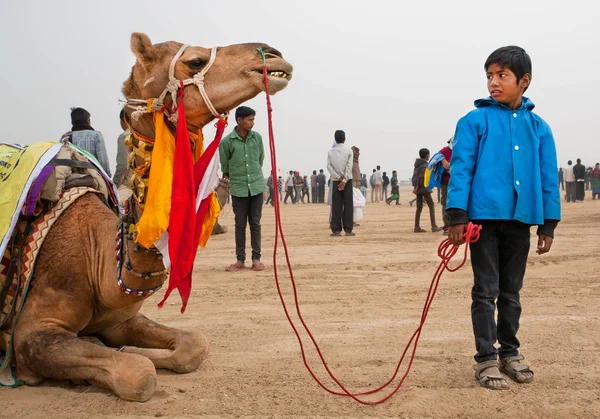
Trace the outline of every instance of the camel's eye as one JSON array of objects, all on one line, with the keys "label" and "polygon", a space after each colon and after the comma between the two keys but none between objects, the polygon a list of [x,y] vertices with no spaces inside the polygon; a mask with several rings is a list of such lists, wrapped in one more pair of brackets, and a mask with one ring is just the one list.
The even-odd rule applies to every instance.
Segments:
[{"label": "camel's eye", "polygon": [[198,58],[196,58],[191,60],[186,63],[190,68],[196,70],[200,69],[206,65],[206,61],[202,59]]}]

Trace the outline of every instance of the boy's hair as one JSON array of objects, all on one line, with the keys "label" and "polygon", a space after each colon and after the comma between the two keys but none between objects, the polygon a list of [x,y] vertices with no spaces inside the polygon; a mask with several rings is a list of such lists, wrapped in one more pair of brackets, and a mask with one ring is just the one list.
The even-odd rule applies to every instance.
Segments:
[{"label": "boy's hair", "polygon": [[256,113],[252,108],[245,106],[241,106],[236,109],[236,111],[235,116],[236,122],[238,118],[245,118],[251,116],[256,115]]},{"label": "boy's hair", "polygon": [[579,157],[577,160],[578,165],[579,164],[581,163],[581,159]]},{"label": "boy's hair", "polygon": [[121,121],[125,121],[124,118],[125,113],[124,108],[122,108],[119,114],[119,118]]},{"label": "boy's hair", "polygon": [[572,165],[572,161],[570,159],[567,163],[568,165]]},{"label": "boy's hair", "polygon": [[84,124],[89,120],[91,116],[89,112],[86,110],[82,108],[78,107],[75,107],[71,108],[71,121],[72,125],[80,124]]},{"label": "boy's hair", "polygon": [[383,175],[387,175],[387,172],[383,172]]},{"label": "boy's hair", "polygon": [[323,169],[320,169],[319,172],[322,173],[323,173]]},{"label": "boy's hair", "polygon": [[380,170],[380,166],[378,164],[377,169],[378,170]]},{"label": "boy's hair", "polygon": [[290,175],[294,173],[291,169],[289,172]]},{"label": "boy's hair", "polygon": [[313,175],[316,175],[317,173],[317,171],[315,170],[313,170]]},{"label": "boy's hair", "polygon": [[392,174],[396,174],[397,172],[398,171],[394,170],[393,169]]},{"label": "boy's hair", "polygon": [[419,150],[419,154],[420,158],[425,159],[430,153],[430,152],[427,148],[423,148]]},{"label": "boy's hair", "polygon": [[484,65],[484,69],[487,71],[490,65],[497,64],[504,68],[508,69],[515,74],[517,83],[527,74],[532,75],[532,65],[530,57],[523,48],[516,46],[506,46],[497,49],[488,57]]},{"label": "boy's hair", "polygon": [[373,169],[373,173],[377,172],[376,171],[376,169]]},{"label": "boy's hair", "polygon": [[337,144],[342,143],[346,141],[345,132],[342,130],[336,130],[334,134],[334,137]]}]

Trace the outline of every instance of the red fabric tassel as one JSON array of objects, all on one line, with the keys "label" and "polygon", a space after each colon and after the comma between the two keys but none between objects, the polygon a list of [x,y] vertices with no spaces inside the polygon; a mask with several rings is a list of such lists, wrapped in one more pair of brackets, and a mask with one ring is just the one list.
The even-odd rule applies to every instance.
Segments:
[{"label": "red fabric tassel", "polygon": [[[180,312],[184,313],[191,291],[191,274],[197,246],[194,246],[195,202],[196,195],[193,166],[193,161],[184,108],[183,94],[179,97],[178,118],[175,139],[174,169],[172,189],[171,208],[168,231],[169,235],[169,254],[171,262],[171,269],[168,287],[163,300],[159,303],[159,307],[163,306],[173,289],[178,288],[183,304]],[[179,91],[183,93],[183,88]]]}]

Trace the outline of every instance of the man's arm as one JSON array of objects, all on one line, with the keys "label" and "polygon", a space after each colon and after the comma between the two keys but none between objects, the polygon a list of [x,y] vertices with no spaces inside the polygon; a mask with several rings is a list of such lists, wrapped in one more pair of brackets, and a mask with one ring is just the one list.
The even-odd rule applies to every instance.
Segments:
[{"label": "man's arm", "polygon": [[97,159],[99,163],[105,171],[108,176],[111,177],[111,173],[110,168],[106,147],[102,134],[98,131],[96,131],[97,134],[95,139],[95,143],[97,155]]},{"label": "man's arm", "polygon": [[[541,177],[542,189],[542,196],[544,212],[544,225],[538,227],[537,233],[542,240],[541,236],[554,237],[554,231],[560,219],[560,194],[558,180],[558,168],[555,142],[550,128],[546,123],[542,121],[540,136],[540,142],[539,153]],[[544,240],[544,246],[540,247],[540,243],[538,243],[538,253],[545,253],[550,250],[551,241]]]},{"label": "man's arm", "polygon": [[452,159],[450,165],[450,182],[448,188],[447,214],[449,221],[449,239],[453,244],[458,245],[464,243],[464,230],[469,221],[467,211],[470,193],[473,180],[479,144],[478,126],[466,116],[458,122],[454,138]]},{"label": "man's arm", "polygon": [[334,167],[331,160],[331,153],[332,152],[328,153],[327,164],[327,168],[330,173],[330,175],[334,175],[339,178],[343,176],[337,172]]},{"label": "man's arm", "polygon": [[231,153],[229,149],[229,142],[227,138],[220,143],[219,148],[219,153],[221,165],[222,172],[224,177],[229,177],[229,162],[231,158]]},{"label": "man's arm", "polygon": [[263,166],[264,158],[264,147],[261,135],[257,133],[259,140],[260,147],[259,156],[259,162],[261,167]]}]

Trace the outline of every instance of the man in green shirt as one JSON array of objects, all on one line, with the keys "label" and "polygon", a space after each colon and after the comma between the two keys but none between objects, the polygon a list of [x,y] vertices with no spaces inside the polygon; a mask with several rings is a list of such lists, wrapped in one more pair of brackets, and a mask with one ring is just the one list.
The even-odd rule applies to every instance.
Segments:
[{"label": "man in green shirt", "polygon": [[236,111],[235,116],[237,125],[234,130],[223,139],[219,147],[220,159],[224,178],[229,178],[235,222],[236,262],[225,270],[232,272],[245,269],[245,257],[246,225],[250,224],[250,229],[252,253],[252,270],[265,270],[264,265],[261,261],[261,221],[263,202],[263,194],[266,189],[262,168],[264,157],[264,150],[261,135],[252,130],[255,119],[255,110],[245,106],[239,106]]}]

